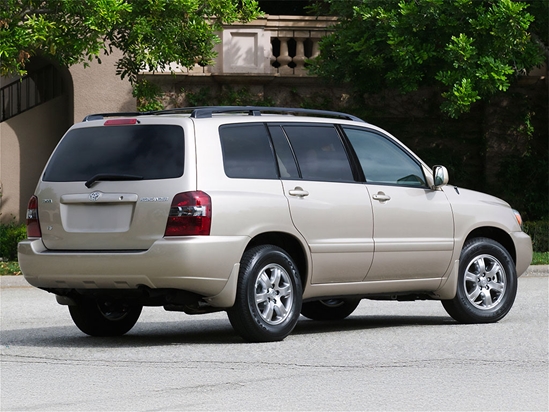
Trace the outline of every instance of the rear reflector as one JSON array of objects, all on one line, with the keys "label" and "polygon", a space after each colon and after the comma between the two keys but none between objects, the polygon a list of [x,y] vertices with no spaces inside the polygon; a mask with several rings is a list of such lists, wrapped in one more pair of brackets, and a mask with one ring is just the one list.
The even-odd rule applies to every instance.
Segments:
[{"label": "rear reflector", "polygon": [[105,121],[104,126],[127,125],[133,125],[138,123],[137,119],[133,118],[123,118],[121,119],[112,119]]},{"label": "rear reflector", "polygon": [[172,202],[164,236],[185,236],[206,235],[210,234],[212,210],[211,205],[211,199],[209,195],[201,191],[188,192],[180,193],[175,196]]},{"label": "rear reflector", "polygon": [[41,231],[39,222],[38,211],[38,200],[36,196],[32,196],[29,201],[27,211],[26,221],[27,227],[27,238],[37,237],[41,237]]}]

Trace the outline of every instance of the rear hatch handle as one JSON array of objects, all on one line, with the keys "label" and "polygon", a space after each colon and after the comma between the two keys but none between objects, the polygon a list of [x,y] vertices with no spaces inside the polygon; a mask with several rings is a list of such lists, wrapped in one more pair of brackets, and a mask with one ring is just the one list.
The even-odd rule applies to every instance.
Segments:
[{"label": "rear hatch handle", "polygon": [[120,181],[143,180],[143,176],[127,174],[96,174],[85,183],[86,188],[91,188],[96,182],[101,181]]}]

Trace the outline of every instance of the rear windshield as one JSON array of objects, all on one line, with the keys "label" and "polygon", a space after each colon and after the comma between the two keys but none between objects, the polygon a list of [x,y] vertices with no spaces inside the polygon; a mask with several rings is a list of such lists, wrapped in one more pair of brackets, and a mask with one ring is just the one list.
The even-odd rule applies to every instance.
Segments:
[{"label": "rear windshield", "polygon": [[184,141],[183,130],[180,126],[172,125],[131,125],[127,126],[112,126],[94,127],[74,129],[67,134],[57,148],[44,173],[43,180],[56,182],[67,181],[86,181],[96,175],[105,174],[136,175],[145,180],[175,178],[183,175],[184,167]]}]

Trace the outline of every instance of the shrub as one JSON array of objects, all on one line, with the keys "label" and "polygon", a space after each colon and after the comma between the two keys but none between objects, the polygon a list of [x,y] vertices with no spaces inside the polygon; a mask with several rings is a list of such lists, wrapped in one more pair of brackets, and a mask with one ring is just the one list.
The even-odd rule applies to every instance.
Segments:
[{"label": "shrub", "polygon": [[26,224],[16,224],[13,222],[6,224],[0,224],[0,256],[3,260],[8,261],[13,261],[17,260],[17,245],[19,241],[23,240],[26,236]]},{"label": "shrub", "polygon": [[543,221],[538,221],[524,222],[523,228],[526,233],[532,238],[533,250],[536,252],[549,252],[549,223],[548,219]]}]

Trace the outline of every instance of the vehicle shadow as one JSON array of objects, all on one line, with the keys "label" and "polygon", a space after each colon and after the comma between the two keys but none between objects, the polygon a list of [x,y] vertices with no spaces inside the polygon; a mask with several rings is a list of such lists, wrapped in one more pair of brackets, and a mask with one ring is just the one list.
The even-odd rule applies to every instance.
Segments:
[{"label": "vehicle shadow", "polygon": [[[3,330],[0,339],[0,343],[3,347],[18,346],[41,347],[57,347],[108,348],[124,346],[131,347],[144,347],[174,345],[192,345],[247,344],[244,340],[235,332],[227,319],[210,319],[201,321],[138,322],[134,328],[124,336],[116,337],[90,337],[79,331],[74,325],[8,330]],[[291,335],[327,334],[398,327],[445,326],[458,325],[450,317],[444,316],[351,316],[346,319],[338,321],[314,321],[301,317]]]},{"label": "vehicle shadow", "polygon": [[351,316],[343,320],[337,321],[314,321],[301,317],[292,334],[302,334],[325,333],[374,329],[378,329],[394,327],[419,326],[427,326],[448,325],[457,324],[453,319],[448,316],[413,316],[391,315],[369,315],[365,316]]}]

